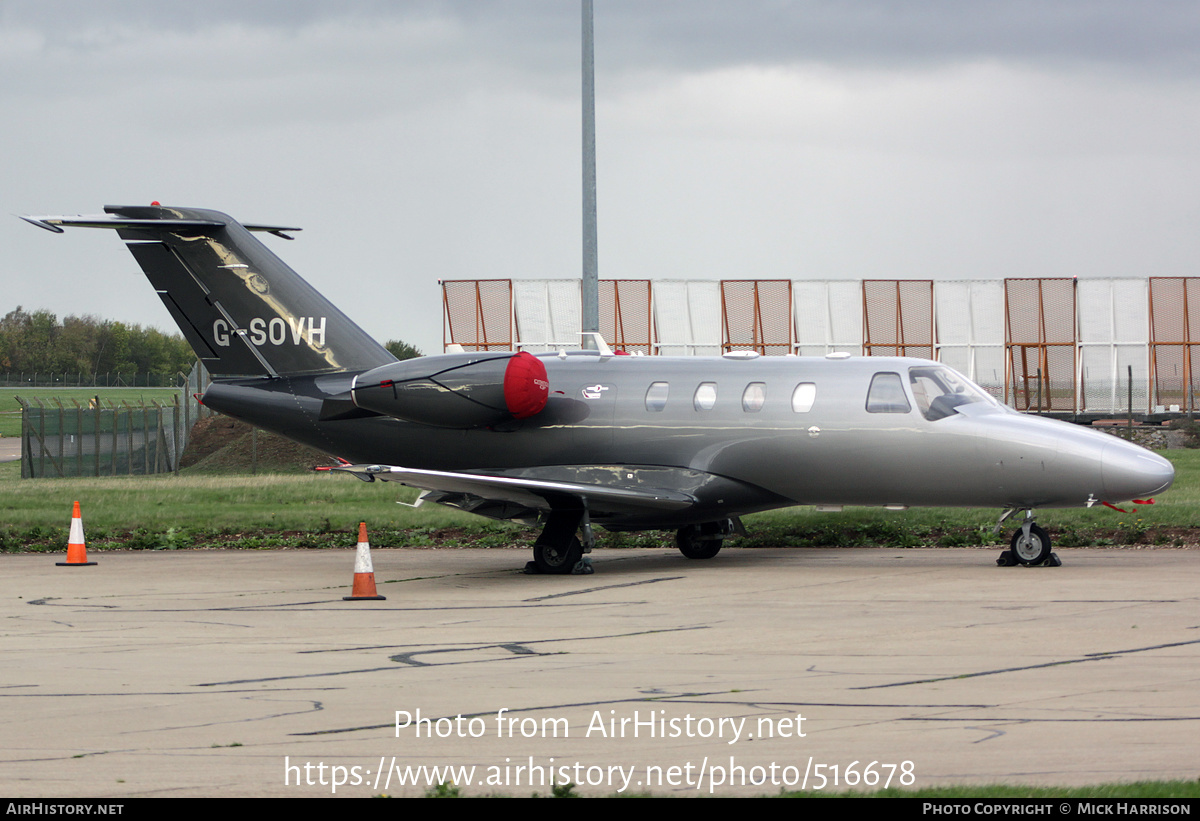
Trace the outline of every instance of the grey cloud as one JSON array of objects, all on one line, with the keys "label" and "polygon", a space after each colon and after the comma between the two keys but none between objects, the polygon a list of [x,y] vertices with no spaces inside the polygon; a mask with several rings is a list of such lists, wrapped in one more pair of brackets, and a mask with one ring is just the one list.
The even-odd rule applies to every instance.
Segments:
[{"label": "grey cloud", "polygon": [[[1200,53],[1200,5],[1182,0],[1150,0],[1133,4],[1122,0],[856,0],[850,3],[833,0],[743,0],[595,0],[598,58],[608,70],[705,69],[744,63],[822,62],[840,65],[880,66],[987,60],[1041,62],[1076,61],[1133,65],[1171,71],[1195,71]],[[479,55],[540,72],[553,66],[573,71],[578,55],[579,3],[562,0],[413,0],[401,3],[378,0],[353,0],[336,4],[314,0],[260,0],[254,3],[214,0],[202,4],[133,0],[114,5],[44,0],[35,3],[10,1],[0,6],[0,25],[31,25],[53,41],[82,47],[91,31],[119,24],[154,30],[183,32],[231,24],[289,32],[338,22],[352,26],[449,24],[459,33],[461,46]]]}]

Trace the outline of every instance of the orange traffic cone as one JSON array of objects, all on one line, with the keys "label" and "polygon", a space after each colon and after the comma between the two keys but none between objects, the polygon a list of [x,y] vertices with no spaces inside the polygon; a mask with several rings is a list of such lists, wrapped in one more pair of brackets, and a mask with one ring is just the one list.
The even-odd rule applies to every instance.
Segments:
[{"label": "orange traffic cone", "polygon": [[55,563],[58,566],[90,566],[98,564],[87,560],[86,549],[79,502],[75,500],[73,510],[73,516],[70,528],[67,561]]},{"label": "orange traffic cone", "polygon": [[352,595],[343,599],[348,601],[365,600],[386,600],[386,598],[377,594],[365,521],[360,524],[356,556]]}]

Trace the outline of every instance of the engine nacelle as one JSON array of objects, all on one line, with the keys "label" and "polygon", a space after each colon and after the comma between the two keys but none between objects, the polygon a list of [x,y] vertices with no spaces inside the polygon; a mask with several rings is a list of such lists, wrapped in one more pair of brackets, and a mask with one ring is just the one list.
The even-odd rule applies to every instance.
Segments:
[{"label": "engine nacelle", "polygon": [[388,364],[364,373],[356,378],[351,393],[355,405],[363,409],[406,420],[439,427],[460,428],[484,427],[513,419],[523,419],[537,414],[545,407],[549,392],[547,372],[543,363],[531,354],[520,352],[515,354],[460,354],[414,359]]}]

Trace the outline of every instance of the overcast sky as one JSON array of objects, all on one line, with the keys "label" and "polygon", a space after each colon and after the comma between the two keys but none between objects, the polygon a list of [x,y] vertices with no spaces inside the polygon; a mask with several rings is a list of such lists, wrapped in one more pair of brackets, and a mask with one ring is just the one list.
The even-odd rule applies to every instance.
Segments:
[{"label": "overcast sky", "polygon": [[[895,2],[595,0],[600,276],[604,278],[935,278],[1200,276],[1200,2],[1041,0]],[[9,215],[95,213],[108,203],[208,206],[243,220],[301,225],[296,242],[265,242],[380,341],[399,337],[433,353],[441,347],[439,279],[578,277],[581,269],[580,10],[576,0],[311,1],[0,0],[0,315],[19,305],[173,328],[166,311],[114,234],[80,229],[55,237]]]}]

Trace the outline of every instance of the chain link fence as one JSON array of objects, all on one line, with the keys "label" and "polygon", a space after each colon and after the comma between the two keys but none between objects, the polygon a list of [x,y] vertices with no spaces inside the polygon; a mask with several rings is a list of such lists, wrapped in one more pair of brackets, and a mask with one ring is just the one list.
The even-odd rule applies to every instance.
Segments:
[{"label": "chain link fence", "polygon": [[202,365],[198,363],[187,376],[177,375],[175,383],[180,389],[170,402],[110,400],[98,396],[86,401],[15,397],[22,408],[21,441],[21,478],[46,478],[133,475],[178,472],[180,458],[187,445],[192,427],[200,418],[212,414],[196,399],[211,380]]},{"label": "chain link fence", "polygon": [[182,387],[188,377],[180,373],[106,373],[9,372],[0,374],[0,388],[43,388],[47,387],[112,388],[124,387],[133,388],[151,388]]}]

